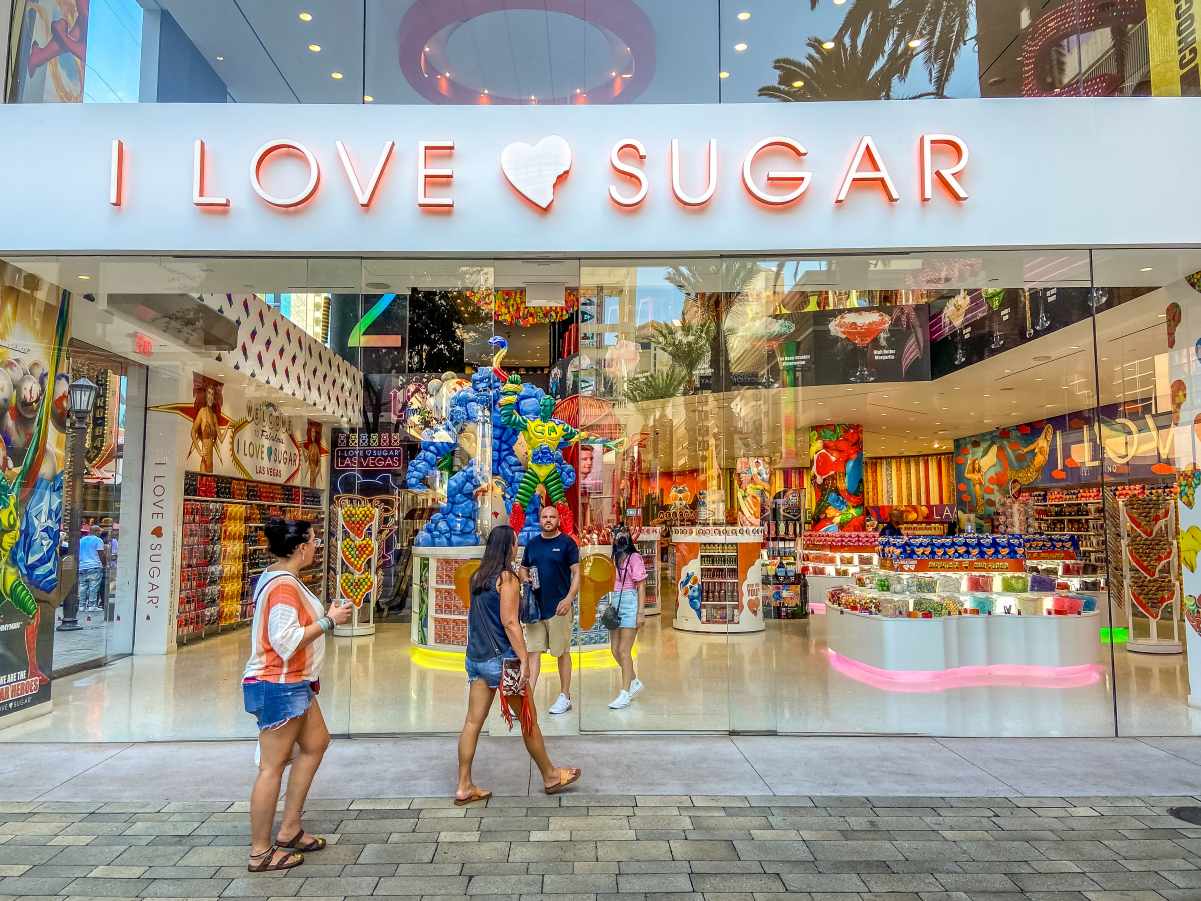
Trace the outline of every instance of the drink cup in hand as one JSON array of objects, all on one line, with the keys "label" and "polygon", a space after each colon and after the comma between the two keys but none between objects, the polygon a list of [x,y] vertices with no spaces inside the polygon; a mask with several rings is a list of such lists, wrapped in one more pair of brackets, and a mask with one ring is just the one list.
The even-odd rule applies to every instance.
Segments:
[{"label": "drink cup in hand", "polygon": [[326,614],[335,625],[342,625],[350,621],[353,611],[352,604],[348,603],[338,603],[331,606]]}]

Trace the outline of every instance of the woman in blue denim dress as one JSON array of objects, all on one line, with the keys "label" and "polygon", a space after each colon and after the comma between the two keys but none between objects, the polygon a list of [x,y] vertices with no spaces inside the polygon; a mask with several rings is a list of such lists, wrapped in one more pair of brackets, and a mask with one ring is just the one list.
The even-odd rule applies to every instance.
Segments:
[{"label": "woman in blue denim dress", "polygon": [[[519,659],[522,685],[528,684],[528,655],[519,616],[520,584],[512,569],[517,547],[516,534],[510,526],[502,525],[494,528],[488,538],[479,568],[470,581],[471,600],[468,619],[468,640],[465,663],[469,685],[468,708],[458,747],[458,782],[454,800],[456,807],[488,800],[493,794],[476,786],[472,780],[472,766],[479,738],[500,683],[503,664],[506,659]],[[527,751],[541,773],[546,794],[557,794],[578,780],[581,770],[555,767],[550,760],[535,716],[531,726],[522,733]]]}]

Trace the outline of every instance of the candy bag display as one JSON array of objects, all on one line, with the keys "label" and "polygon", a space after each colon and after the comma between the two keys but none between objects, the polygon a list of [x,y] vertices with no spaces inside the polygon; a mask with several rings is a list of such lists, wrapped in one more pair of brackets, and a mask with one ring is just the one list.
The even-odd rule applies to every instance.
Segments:
[{"label": "candy bag display", "polygon": [[967,576],[967,590],[970,592],[991,592],[993,588],[994,577],[990,574],[986,574],[974,573]]},{"label": "candy bag display", "polygon": [[1029,590],[1036,592],[1052,592],[1056,590],[1056,578],[1042,573],[1032,573],[1029,579]]},{"label": "candy bag display", "polygon": [[1036,616],[1043,615],[1044,611],[1044,602],[1041,597],[1023,596],[1018,599],[1018,607],[1022,615],[1031,615]]},{"label": "candy bag display", "polygon": [[969,605],[979,611],[983,616],[992,613],[994,606],[994,600],[992,596],[987,594],[974,594],[970,596]]},{"label": "candy bag display", "polygon": [[1025,573],[1010,573],[1001,576],[1001,591],[1007,593],[1023,593],[1030,590],[1030,580]]}]

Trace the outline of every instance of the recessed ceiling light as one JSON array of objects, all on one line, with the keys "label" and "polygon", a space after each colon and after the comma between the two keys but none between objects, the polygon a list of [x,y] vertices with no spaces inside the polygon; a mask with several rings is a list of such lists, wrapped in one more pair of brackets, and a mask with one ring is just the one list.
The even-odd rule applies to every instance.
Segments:
[{"label": "recessed ceiling light", "polygon": [[298,14],[299,19],[304,22],[310,22],[313,18],[312,14],[306,11],[303,11]]},{"label": "recessed ceiling light", "polygon": [[446,78],[450,78],[452,77],[451,72],[447,71],[443,73]]},{"label": "recessed ceiling light", "polygon": [[751,13],[747,11],[742,11],[737,14],[737,19],[741,21],[748,21],[751,17]]},{"label": "recessed ceiling light", "polygon": [[617,73],[615,70],[610,72],[611,77],[617,77]]},{"label": "recessed ceiling light", "polygon": [[724,70],[719,72],[719,78],[726,79],[730,77],[730,73]]},{"label": "recessed ceiling light", "polygon": [[91,280],[91,276],[86,274],[81,274],[76,277],[80,280]]},{"label": "recessed ceiling light", "polygon": [[748,45],[744,42],[740,42],[734,45],[734,50],[739,53],[745,52],[748,49]]},{"label": "recessed ceiling light", "polygon": [[340,80],[344,77],[342,73],[338,71],[334,71],[330,73],[330,77],[335,80]]},{"label": "recessed ceiling light", "polygon": [[365,103],[370,103],[374,101],[374,97],[371,95],[364,95],[363,99]]},{"label": "recessed ceiling light", "polygon": [[429,46],[425,46],[424,48],[424,52],[428,53],[431,52],[431,48]]},{"label": "recessed ceiling light", "polygon": [[828,40],[822,43],[823,49],[828,50],[834,49],[835,45],[834,41]]},{"label": "recessed ceiling light", "polygon": [[308,50],[315,53],[321,52],[322,49],[320,45],[315,43],[310,43],[308,46]]},{"label": "recessed ceiling light", "polygon": [[1140,269],[1140,272],[1148,272],[1152,271],[1153,267],[1144,267]]},{"label": "recessed ceiling light", "polygon": [[224,61],[225,57],[223,55],[220,55],[216,56],[216,61],[221,62],[219,61]]}]

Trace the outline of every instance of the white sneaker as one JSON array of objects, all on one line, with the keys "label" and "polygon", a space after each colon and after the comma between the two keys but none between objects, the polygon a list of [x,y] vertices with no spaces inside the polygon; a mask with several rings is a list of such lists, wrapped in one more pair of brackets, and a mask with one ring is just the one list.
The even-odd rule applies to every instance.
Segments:
[{"label": "white sneaker", "polygon": [[556,700],[550,707],[548,712],[553,715],[559,715],[564,714],[572,708],[572,702],[565,694],[561,693]]},{"label": "white sneaker", "polygon": [[608,706],[611,709],[617,710],[627,708],[631,702],[631,694],[623,689],[618,695]]},{"label": "white sneaker", "polygon": [[635,678],[632,682],[628,692],[630,699],[632,699],[643,690],[643,684],[639,679]]}]

